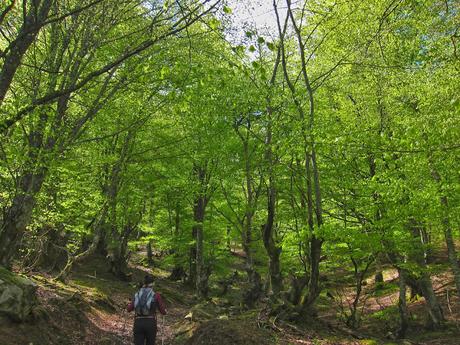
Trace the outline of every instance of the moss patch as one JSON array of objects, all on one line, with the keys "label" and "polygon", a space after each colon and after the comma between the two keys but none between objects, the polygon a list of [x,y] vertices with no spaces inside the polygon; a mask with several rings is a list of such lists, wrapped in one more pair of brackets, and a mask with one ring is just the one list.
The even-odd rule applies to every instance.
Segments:
[{"label": "moss patch", "polygon": [[373,296],[380,297],[399,291],[399,287],[397,283],[391,282],[384,282],[386,283],[381,283],[377,284],[373,293],[372,294]]},{"label": "moss patch", "polygon": [[0,266],[0,280],[3,280],[4,282],[20,286],[28,283],[29,281],[24,277],[20,275],[14,273]]},{"label": "moss patch", "polygon": [[257,326],[250,323],[241,321],[219,320],[214,320],[205,323],[198,327],[198,328],[192,337],[186,343],[186,345],[213,345],[217,344],[222,345],[270,345],[274,344],[274,340],[270,337],[270,333],[264,330],[257,328]]}]

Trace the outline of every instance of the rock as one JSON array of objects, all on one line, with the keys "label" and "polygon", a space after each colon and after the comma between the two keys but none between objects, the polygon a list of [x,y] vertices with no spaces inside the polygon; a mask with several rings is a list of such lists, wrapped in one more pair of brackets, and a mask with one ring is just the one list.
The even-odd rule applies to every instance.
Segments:
[{"label": "rock", "polygon": [[1,267],[0,268],[0,314],[9,317],[12,321],[21,322],[28,320],[34,307],[39,303],[36,296],[37,285],[29,279],[15,274]]},{"label": "rock", "polygon": [[193,334],[193,333],[199,325],[200,324],[195,322],[191,321],[190,322],[184,323],[175,324],[173,330],[174,328],[174,335],[177,339],[177,337],[185,336],[186,338],[190,338]]},{"label": "rock", "polygon": [[217,344],[222,345],[268,345],[273,344],[269,331],[258,328],[255,322],[249,322],[246,320],[223,320],[217,319],[201,323],[196,329],[191,338],[187,340],[186,345],[213,345]]},{"label": "rock", "polygon": [[203,302],[192,307],[190,313],[192,314],[192,318],[194,321],[198,321],[209,320],[214,319],[216,315],[220,313],[220,308],[219,308],[212,303],[207,302]]}]

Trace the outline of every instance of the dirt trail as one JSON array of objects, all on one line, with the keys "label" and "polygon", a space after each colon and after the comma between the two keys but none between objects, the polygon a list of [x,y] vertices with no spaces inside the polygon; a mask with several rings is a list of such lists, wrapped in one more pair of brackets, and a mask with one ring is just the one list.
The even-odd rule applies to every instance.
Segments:
[{"label": "dirt trail", "polygon": [[[179,320],[184,318],[184,311],[180,308],[174,306],[167,308],[168,314],[164,316],[157,312],[157,323],[158,327],[157,338],[157,344],[166,345],[172,344],[174,339],[174,325]],[[119,311],[116,315],[112,315],[109,319],[105,320],[105,326],[100,327],[105,329],[114,333],[122,340],[124,345],[128,345],[133,343],[132,338],[132,332],[134,315],[123,309]]]},{"label": "dirt trail", "polygon": [[[190,308],[182,304],[173,297],[179,295],[183,292],[188,295],[179,285],[170,281],[163,277],[158,277],[157,273],[143,267],[141,272],[154,274],[155,279],[154,290],[162,295],[166,305],[167,315],[164,316],[157,312],[157,323],[158,327],[157,338],[157,344],[166,345],[172,344],[175,336],[175,330],[179,322],[183,321]],[[111,298],[115,301],[117,312],[112,314],[97,312],[94,315],[102,314],[101,317],[94,318],[93,321],[102,330],[113,333],[121,340],[124,345],[132,344],[132,331],[134,318],[134,314],[126,312],[126,307],[130,299],[135,292],[135,288],[132,288],[132,294],[121,292],[116,294]]]},{"label": "dirt trail", "polygon": [[184,317],[189,311],[194,302],[192,293],[180,284],[167,279],[168,272],[157,269],[153,270],[140,266],[131,265],[132,282],[124,282],[117,279],[107,271],[107,266],[104,257],[92,257],[86,262],[76,267],[69,280],[65,283],[54,280],[52,275],[41,272],[36,272],[30,275],[37,285],[37,295],[39,302],[38,314],[32,321],[18,324],[6,319],[0,319],[0,344],[19,345],[29,344],[38,345],[72,345],[76,344],[95,345],[129,345],[133,344],[132,332],[134,317],[133,313],[128,313],[126,307],[136,291],[136,282],[141,282],[147,273],[153,273],[155,279],[154,290],[160,293],[165,301],[168,314],[164,318],[157,312],[158,327],[157,344],[168,345],[174,344],[176,331],[180,324],[185,322]]},{"label": "dirt trail", "polygon": [[[290,345],[294,344],[313,345],[342,345],[387,344],[392,342],[387,339],[377,340],[373,336],[382,337],[397,326],[397,311],[394,307],[397,287],[391,274],[386,283],[387,288],[376,295],[370,283],[365,287],[366,303],[363,324],[359,332],[365,339],[357,340],[346,331],[336,317],[337,307],[324,297],[318,299],[319,322],[309,322],[308,327],[290,324],[264,314],[263,310],[242,310],[228,303],[228,299],[239,300],[232,293],[239,290],[228,292],[228,298],[213,298],[207,301],[195,299],[192,289],[168,279],[168,272],[157,268],[153,270],[134,264],[130,267],[132,282],[120,281],[107,271],[106,260],[102,257],[92,257],[89,261],[77,266],[69,281],[65,283],[54,280],[52,276],[43,272],[36,272],[29,275],[38,285],[39,312],[32,321],[19,324],[0,319],[0,344],[19,345],[27,344],[70,345],[132,345],[133,314],[126,311],[126,307],[136,290],[136,282],[142,281],[146,273],[154,275],[154,290],[162,294],[168,314],[164,317],[157,313],[158,326],[157,345],[190,345],[265,344]],[[423,327],[423,317],[426,313],[423,300],[411,302],[412,327],[409,336],[413,344],[458,345],[460,310],[460,298],[454,295],[451,273],[443,273],[433,278],[436,291],[451,327],[439,333],[426,331]],[[192,314],[193,322],[185,319],[188,314]]]}]

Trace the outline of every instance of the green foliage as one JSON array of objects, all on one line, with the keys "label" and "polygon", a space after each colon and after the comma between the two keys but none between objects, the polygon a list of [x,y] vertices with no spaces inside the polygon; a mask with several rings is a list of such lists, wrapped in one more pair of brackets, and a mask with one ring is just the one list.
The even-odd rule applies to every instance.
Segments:
[{"label": "green foliage", "polygon": [[382,324],[388,329],[394,329],[394,327],[397,327],[398,315],[398,313],[397,306],[392,306],[387,308],[386,308],[371,314],[370,317],[383,323]]},{"label": "green foliage", "polygon": [[[227,44],[226,18],[234,12],[227,5],[194,21],[184,11],[196,1],[164,1],[148,15],[140,4],[132,12],[125,10],[131,1],[109,1],[111,9],[97,5],[90,11],[45,25],[22,60],[1,108],[1,117],[10,118],[55,90],[73,89],[69,93],[33,108],[2,135],[0,150],[0,205],[6,218],[14,203],[25,195],[32,197],[31,218],[24,226],[25,248],[38,239],[44,224],[65,231],[65,248],[72,254],[82,252],[100,230],[106,249],[128,256],[127,252],[150,242],[156,251],[170,254],[164,264],[189,268],[191,248],[197,245],[191,230],[198,225],[204,228],[204,260],[219,277],[241,268],[244,259],[231,256],[231,251],[241,253],[247,232],[251,234],[248,251],[254,255],[255,268],[261,273],[267,273],[268,253],[263,242],[263,228],[267,222],[268,186],[273,182],[276,198],[273,243],[281,249],[281,270],[283,276],[308,272],[312,237],[323,239],[321,270],[352,272],[354,263],[360,273],[377,256],[417,276],[436,273],[436,267],[424,265],[420,259],[443,243],[446,219],[456,239],[460,222],[460,162],[458,155],[460,97],[458,61],[454,31],[459,9],[446,9],[441,1],[401,2],[391,7],[387,1],[343,2],[317,1],[304,3],[308,18],[300,27],[307,61],[302,65],[291,25],[284,40],[245,27],[242,42]],[[308,223],[307,177],[306,154],[315,146],[324,221]],[[7,15],[8,35],[14,36],[22,19],[21,12]],[[46,176],[36,192],[20,184],[43,171]],[[198,223],[194,207],[201,196],[208,201],[203,223]],[[306,68],[314,100],[313,120],[307,85],[302,84],[302,67]],[[153,40],[156,44],[116,63],[127,51]],[[371,316],[390,323],[397,312],[393,309]],[[74,1],[53,8],[54,18],[72,8]],[[111,62],[112,66],[77,89],[80,82]],[[317,217],[317,196],[312,193],[312,211]],[[295,81],[296,88],[292,95],[285,79]],[[205,171],[206,179],[197,178],[197,167]],[[4,50],[10,40],[0,37],[0,47]],[[179,31],[174,29],[183,22],[191,24]],[[278,57],[283,46],[286,61]],[[39,145],[31,145],[36,138],[42,138]],[[302,13],[295,12],[295,18],[305,18]],[[2,69],[7,60],[0,55]]]}]

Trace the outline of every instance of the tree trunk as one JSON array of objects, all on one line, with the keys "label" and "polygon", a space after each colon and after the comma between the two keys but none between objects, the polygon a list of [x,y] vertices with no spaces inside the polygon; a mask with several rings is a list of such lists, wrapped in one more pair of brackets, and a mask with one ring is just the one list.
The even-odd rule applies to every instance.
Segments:
[{"label": "tree trunk", "polygon": [[[448,252],[448,257],[451,268],[454,274],[454,279],[456,287],[457,293],[460,297],[460,269],[458,261],[457,254],[452,234],[452,230],[448,216],[446,215],[443,220],[444,230],[445,239]],[[447,204],[447,197],[443,197],[442,199],[445,199],[445,203]]]},{"label": "tree trunk", "polygon": [[196,280],[197,282],[196,275],[197,270],[196,265],[196,255],[197,257],[196,250],[196,242],[197,238],[196,231],[196,226],[192,227],[192,238],[194,242],[194,244],[190,247],[189,258],[189,274],[188,279],[187,281],[189,285],[197,287],[196,286]]},{"label": "tree trunk", "polygon": [[248,213],[246,216],[246,220],[243,226],[242,243],[243,250],[245,254],[245,269],[249,286],[244,293],[243,299],[246,306],[250,307],[250,308],[254,306],[256,301],[258,301],[261,295],[263,288],[261,281],[261,277],[254,267],[254,263],[252,245],[252,214]]},{"label": "tree trunk", "polygon": [[99,244],[101,237],[104,232],[103,225],[107,216],[108,210],[108,205],[109,204],[105,203],[102,208],[99,218],[94,224],[95,234],[91,243],[89,247],[84,251],[74,256],[69,256],[67,263],[65,266],[57,276],[56,279],[63,281],[66,280],[72,269],[74,264],[82,261],[91,255],[95,252]]},{"label": "tree trunk", "polygon": [[[175,249],[173,253],[174,263],[174,267],[169,278],[174,281],[181,280],[185,282],[187,275],[181,261],[181,254],[179,250]],[[174,213],[175,211],[174,222],[174,237],[177,242],[181,233],[180,226],[181,222],[180,221],[180,202],[176,200],[175,208]]]},{"label": "tree trunk", "polygon": [[0,264],[10,269],[12,261],[17,253],[17,247],[22,237],[27,226],[31,220],[32,214],[36,201],[36,195],[40,190],[46,175],[46,169],[40,169],[40,172],[28,172],[20,178],[19,187],[20,191],[13,199],[12,204],[5,213],[1,228],[0,237]]},{"label": "tree trunk", "polygon": [[[44,129],[48,120],[47,113],[41,113],[37,127],[31,130],[28,136],[28,156],[27,167],[19,180],[18,185],[19,190],[13,199],[12,203],[5,213],[0,230],[0,264],[6,267],[10,267],[13,259],[17,252],[17,247],[23,235],[26,228],[31,220],[32,214],[36,201],[36,196],[39,192],[46,177],[48,171],[46,165],[40,155],[44,147]],[[46,148],[52,148],[52,145]]]},{"label": "tree trunk", "polygon": [[306,287],[309,280],[308,278],[303,275],[303,276],[298,277],[292,272],[291,271],[289,279],[290,283],[290,287],[288,291],[287,292],[287,300],[295,306],[300,304],[302,296],[302,292],[305,287]]},{"label": "tree trunk", "polygon": [[[302,132],[303,147],[305,158],[307,197],[307,221],[310,232],[307,240],[310,244],[310,271],[308,289],[301,302],[300,311],[303,316],[312,312],[313,305],[320,292],[319,281],[319,265],[323,240],[315,236],[314,227],[313,215],[316,214],[316,225],[318,229],[323,225],[322,212],[322,200],[319,173],[317,162],[314,132],[315,109],[314,102],[314,92],[311,85],[307,71],[307,63],[305,55],[306,51],[301,32],[291,8],[291,1],[287,0],[287,4],[288,10],[285,24],[283,30],[277,8],[276,2],[274,2],[274,6],[280,38],[281,60],[285,80],[291,92],[292,98],[300,117]],[[286,54],[284,44],[284,35],[286,31],[287,22],[290,18],[297,39],[298,47],[301,63],[301,73],[309,102],[309,110],[308,129],[306,126],[306,118],[302,103],[298,98],[295,85],[291,80],[287,68]],[[315,209],[313,209],[313,187],[314,189],[314,197]]]},{"label": "tree trunk", "polygon": [[247,276],[249,282],[251,282],[253,277],[254,269],[254,265],[251,246],[250,241],[251,241],[251,237],[250,232],[245,231],[243,235],[243,241],[242,245],[243,251],[245,254],[245,269]]},{"label": "tree trunk", "polygon": [[0,25],[1,27],[6,17],[10,11],[14,8],[16,0],[10,0],[10,4],[6,5],[7,4],[2,5],[5,7],[2,7],[2,11],[0,14]]},{"label": "tree trunk", "polygon": [[123,281],[130,281],[130,276],[127,272],[127,261],[126,257],[122,252],[122,248],[115,248],[113,251],[109,252],[108,257],[107,257],[109,262],[110,268],[110,272],[117,278]]},{"label": "tree trunk", "polygon": [[400,327],[398,331],[398,338],[404,338],[407,330],[409,326],[409,322],[407,306],[406,299],[406,277],[404,270],[398,268],[399,280],[399,298],[398,307],[400,318]]},{"label": "tree trunk", "polygon": [[250,159],[249,138],[250,133],[249,129],[250,125],[249,119],[247,123],[248,128],[243,132],[238,127],[235,127],[235,131],[241,140],[243,145],[244,172],[245,180],[245,191],[246,201],[244,218],[240,221],[242,232],[241,231],[242,241],[242,247],[245,254],[245,269],[247,276],[249,285],[244,294],[244,303],[249,306],[253,306],[256,301],[260,298],[263,289],[260,276],[254,267],[253,250],[252,246],[253,238],[253,218],[254,216],[261,185],[259,185],[256,189],[253,180],[251,163]]},{"label": "tree trunk", "polygon": [[[314,214],[316,214],[317,227],[321,227],[322,221],[321,194],[319,188],[319,173],[317,172],[316,161],[313,160],[313,154],[305,153],[306,162],[305,166],[307,179],[307,207],[308,221],[310,233],[310,271],[307,294],[304,297],[302,301],[302,312],[306,314],[310,313],[316,298],[320,295],[319,278],[319,268],[322,246],[323,241],[314,235]],[[316,209],[314,211],[313,203],[314,198],[315,199]],[[315,190],[315,198],[313,197],[313,185]],[[314,147],[312,145],[312,152],[314,151]]]},{"label": "tree trunk", "polygon": [[206,297],[207,293],[207,288],[204,284],[205,282],[204,275],[205,271],[204,264],[204,252],[203,254],[204,248],[203,227],[202,223],[195,225],[196,241],[196,288],[197,294],[201,297]]},{"label": "tree trunk", "polygon": [[319,267],[321,254],[322,240],[318,239],[315,235],[313,235],[310,242],[310,258],[311,262],[310,271],[310,279],[308,285],[308,289],[307,293],[302,302],[302,311],[307,314],[310,313],[315,302],[320,293],[319,278]]},{"label": "tree trunk", "polygon": [[434,292],[431,280],[429,275],[425,271],[421,278],[417,281],[420,287],[424,298],[425,298],[428,308],[429,317],[427,326],[431,329],[440,329],[444,320],[443,312],[438,300]]},{"label": "tree trunk", "polygon": [[175,214],[174,231],[174,235],[178,240],[178,238],[180,234],[180,203],[178,202],[176,202],[175,209]]},{"label": "tree trunk", "polygon": [[347,320],[347,325],[352,328],[358,328],[360,321],[360,317],[358,313],[358,306],[359,302],[362,292],[363,281],[367,273],[370,266],[374,260],[373,256],[368,257],[365,263],[365,267],[360,271],[360,264],[363,261],[356,259],[352,256],[353,251],[351,251],[351,260],[354,268],[355,288],[356,290],[355,297],[351,306],[350,307],[350,315]]},{"label": "tree trunk", "polygon": [[429,317],[427,326],[432,329],[437,329],[441,328],[444,318],[442,309],[435,294],[431,280],[426,268],[426,260],[420,237],[421,233],[420,229],[423,225],[422,223],[418,222],[413,218],[409,218],[409,225],[413,238],[413,250],[409,258],[416,263],[422,270],[420,277],[414,278],[425,300]]},{"label": "tree trunk", "polygon": [[431,170],[431,174],[434,180],[438,185],[438,192],[440,196],[440,201],[442,212],[442,222],[444,233],[448,254],[448,259],[452,270],[454,275],[454,279],[456,287],[457,293],[460,297],[460,267],[458,261],[455,245],[452,234],[452,229],[451,225],[450,220],[449,204],[447,196],[442,192],[441,187],[441,176],[437,169],[435,169],[432,153],[430,153],[428,159]]},{"label": "tree trunk", "polygon": [[272,242],[265,245],[269,259],[269,272],[270,286],[273,297],[277,298],[281,291],[283,287],[282,283],[282,279],[280,265],[280,261],[281,247],[275,246]]},{"label": "tree trunk", "polygon": [[150,267],[151,266],[153,265],[153,260],[152,245],[150,239],[149,242],[147,244],[147,261]]},{"label": "tree trunk", "polygon": [[0,106],[1,106],[12,82],[14,76],[19,66],[24,55],[30,46],[34,41],[37,35],[48,15],[53,1],[52,0],[30,1],[29,10],[25,17],[22,25],[15,40],[10,43],[8,53],[5,58],[0,74]]},{"label": "tree trunk", "polygon": [[27,272],[39,269],[48,272],[62,269],[67,260],[68,251],[66,247],[69,238],[69,234],[64,232],[64,228],[61,224],[54,228],[54,225],[43,225],[37,232],[37,237],[32,239],[32,241],[26,241],[26,245],[29,250],[29,253],[23,263]]},{"label": "tree trunk", "polygon": [[200,187],[200,191],[194,202],[194,220],[195,224],[192,229],[195,239],[195,254],[196,282],[195,286],[197,295],[201,297],[206,297],[208,293],[208,285],[207,285],[209,273],[208,269],[205,267],[204,258],[204,240],[203,225],[205,214],[205,212],[208,200],[205,194],[206,184],[206,170],[201,167],[195,166],[194,170],[197,176]]},{"label": "tree trunk", "polygon": [[112,253],[109,253],[108,257],[109,257],[111,268],[111,272],[118,278],[124,281],[128,281],[131,279],[131,275],[127,273],[127,267],[129,256],[127,252],[128,245],[128,241],[131,234],[137,226],[132,224],[128,223],[125,227],[117,242],[119,242],[118,246],[116,246]]},{"label": "tree trunk", "polygon": [[[267,110],[268,118],[267,133],[265,143],[266,147],[265,158],[267,162],[269,174],[269,181],[267,191],[267,219],[262,232],[263,243],[269,258],[269,278],[272,295],[272,297],[276,299],[282,290],[282,279],[280,265],[280,261],[281,247],[276,245],[275,238],[275,228],[276,198],[276,189],[274,171],[274,163],[272,147],[272,109],[270,96],[267,99]],[[272,80],[272,85],[274,82],[277,67],[279,62],[280,52],[278,51],[277,61],[275,65]]]}]

